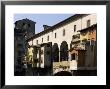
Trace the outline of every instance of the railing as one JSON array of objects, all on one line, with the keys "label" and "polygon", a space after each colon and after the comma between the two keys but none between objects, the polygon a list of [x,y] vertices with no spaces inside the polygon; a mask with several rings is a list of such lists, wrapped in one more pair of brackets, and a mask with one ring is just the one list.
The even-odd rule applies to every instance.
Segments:
[{"label": "railing", "polygon": [[78,38],[74,39],[72,39],[72,42],[80,41],[80,39]]},{"label": "railing", "polygon": [[65,66],[69,67],[70,66],[70,62],[68,61],[62,61],[60,62],[53,62],[53,68],[56,68],[54,67],[58,68],[62,66],[62,67]]},{"label": "railing", "polygon": [[85,50],[86,49],[85,44],[80,44],[82,43],[75,45],[71,46],[75,49],[81,49]]},{"label": "railing", "polygon": [[80,34],[76,34],[78,35],[73,35],[72,38],[72,42],[79,41],[80,39]]}]

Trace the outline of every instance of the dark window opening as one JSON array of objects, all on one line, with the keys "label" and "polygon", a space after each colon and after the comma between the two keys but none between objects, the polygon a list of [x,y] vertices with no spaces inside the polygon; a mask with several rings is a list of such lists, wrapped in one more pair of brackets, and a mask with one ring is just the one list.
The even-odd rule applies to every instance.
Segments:
[{"label": "dark window opening", "polygon": [[63,36],[65,36],[65,29],[63,29]]},{"label": "dark window opening", "polygon": [[55,34],[55,39],[56,37],[56,32]]},{"label": "dark window opening", "polygon": [[90,20],[87,20],[87,27],[90,27]]},{"label": "dark window opening", "polygon": [[28,24],[28,27],[30,27],[30,24]]},{"label": "dark window opening", "polygon": [[76,25],[74,25],[74,33],[76,30]]},{"label": "dark window opening", "polygon": [[47,38],[47,41],[49,41],[49,35]]},{"label": "dark window opening", "polygon": [[37,43],[38,45],[38,41],[37,39]]},{"label": "dark window opening", "polygon": [[75,53],[71,55],[73,61],[74,60],[75,60]]},{"label": "dark window opening", "polygon": [[25,25],[25,23],[22,24]]},{"label": "dark window opening", "polygon": [[42,37],[42,41],[43,43],[43,39]]}]

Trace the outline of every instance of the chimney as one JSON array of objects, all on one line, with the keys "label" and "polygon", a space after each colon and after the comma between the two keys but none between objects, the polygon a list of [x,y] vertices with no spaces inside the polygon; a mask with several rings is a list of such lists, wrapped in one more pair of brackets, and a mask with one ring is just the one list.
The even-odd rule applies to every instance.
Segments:
[{"label": "chimney", "polygon": [[52,26],[44,25],[43,24],[44,30],[45,30],[51,27]]}]

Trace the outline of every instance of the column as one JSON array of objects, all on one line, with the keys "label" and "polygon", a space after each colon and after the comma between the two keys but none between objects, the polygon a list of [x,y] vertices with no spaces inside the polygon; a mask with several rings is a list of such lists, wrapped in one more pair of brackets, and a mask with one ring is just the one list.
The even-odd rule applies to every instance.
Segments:
[{"label": "column", "polygon": [[69,51],[68,54],[69,52],[69,57],[68,61],[71,61],[71,55]]},{"label": "column", "polygon": [[59,50],[59,63],[60,61],[60,48]]}]

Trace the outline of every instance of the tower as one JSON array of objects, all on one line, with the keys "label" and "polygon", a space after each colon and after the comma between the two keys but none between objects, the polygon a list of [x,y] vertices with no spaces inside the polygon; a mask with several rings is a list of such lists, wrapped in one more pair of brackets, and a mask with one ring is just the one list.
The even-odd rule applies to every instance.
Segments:
[{"label": "tower", "polygon": [[34,34],[35,36],[35,25],[37,23],[33,21],[26,18],[26,19],[19,20],[15,22],[15,28],[18,29],[25,29],[26,31],[26,39],[27,39],[33,36]]},{"label": "tower", "polygon": [[14,35],[14,75],[18,75],[16,76],[22,75],[26,75],[23,73],[25,73],[23,69],[23,62],[25,59],[26,54],[27,50],[28,44],[26,40],[35,34],[35,22],[32,21],[26,18],[27,19],[20,20],[15,22]]}]

